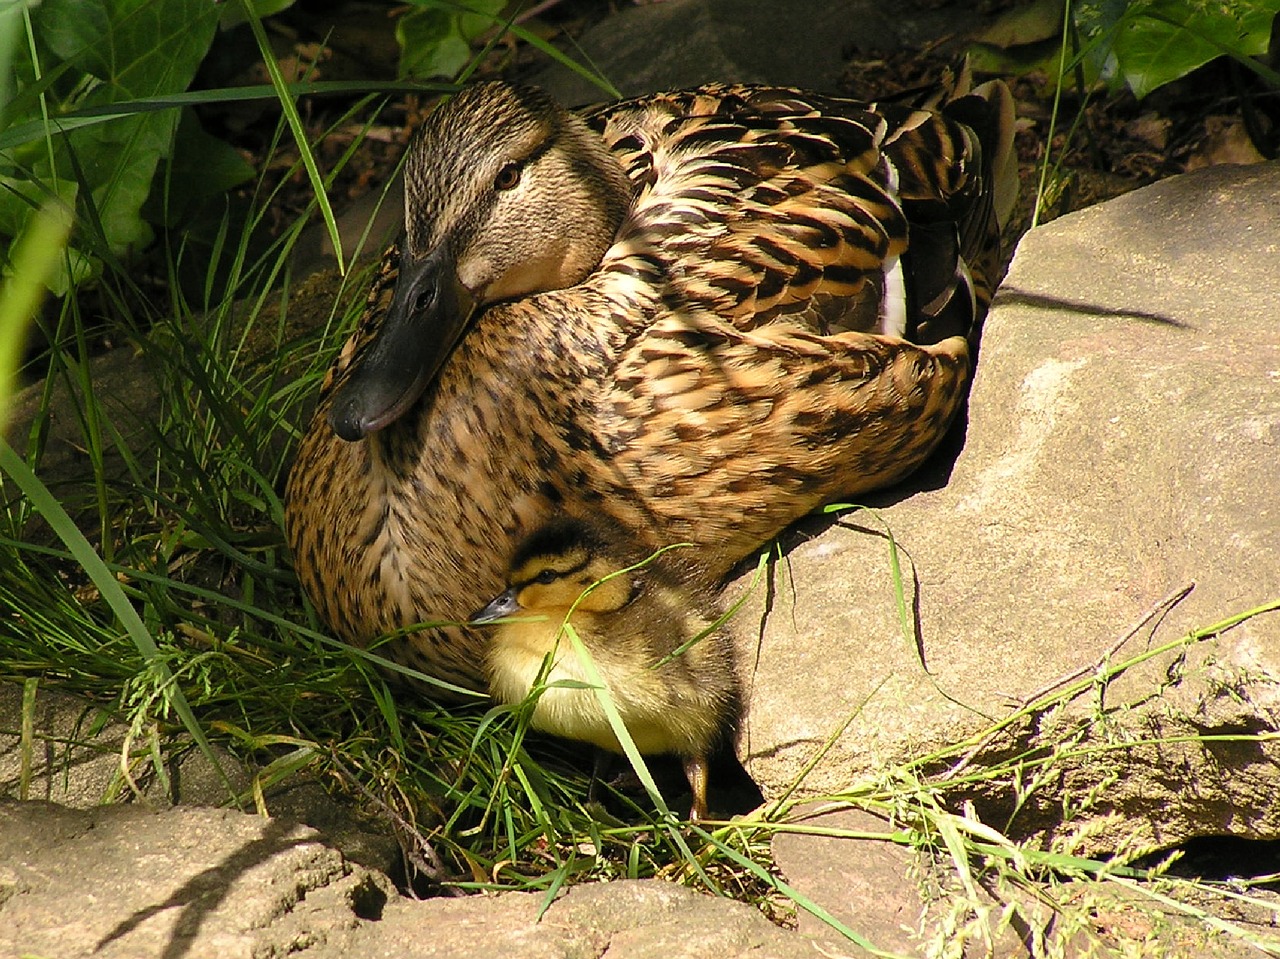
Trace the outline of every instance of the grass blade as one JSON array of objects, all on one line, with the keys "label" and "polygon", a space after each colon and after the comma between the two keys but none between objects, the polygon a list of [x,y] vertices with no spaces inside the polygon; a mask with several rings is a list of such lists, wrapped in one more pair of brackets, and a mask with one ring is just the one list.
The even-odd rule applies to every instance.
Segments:
[{"label": "grass blade", "polygon": [[26,331],[38,308],[46,290],[45,281],[51,276],[66,244],[72,221],[70,211],[61,205],[50,203],[37,213],[25,235],[19,240],[13,252],[12,272],[0,285],[0,433],[6,427],[10,400],[14,387],[17,367],[25,341]]},{"label": "grass blade", "polygon": [[241,0],[241,4],[259,47],[260,52],[285,116],[292,132],[307,172],[336,257],[339,272],[343,274],[347,272],[342,250],[341,236],[325,187],[325,179],[320,171],[307,137],[306,131],[293,96],[283,77],[257,13],[250,0]]},{"label": "grass blade", "polygon": [[167,664],[163,660],[154,638],[102,559],[49,490],[5,441],[0,438],[0,469],[12,479],[31,503],[44,517],[95,585],[149,666],[155,669],[169,691],[171,702],[187,731],[216,771],[234,801],[237,792],[210,745]]}]

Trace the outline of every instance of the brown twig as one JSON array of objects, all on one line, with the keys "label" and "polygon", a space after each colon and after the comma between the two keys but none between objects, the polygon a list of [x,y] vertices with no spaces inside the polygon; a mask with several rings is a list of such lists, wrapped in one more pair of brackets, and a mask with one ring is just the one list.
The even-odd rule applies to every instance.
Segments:
[{"label": "brown twig", "polygon": [[[445,868],[433,847],[417,828],[355,777],[340,759],[335,748],[330,746],[331,761],[341,776],[349,782],[389,820],[399,834],[406,839],[400,844],[408,863],[429,879],[437,883],[443,883],[446,877]],[[449,890],[450,895],[462,895],[458,890]]]}]

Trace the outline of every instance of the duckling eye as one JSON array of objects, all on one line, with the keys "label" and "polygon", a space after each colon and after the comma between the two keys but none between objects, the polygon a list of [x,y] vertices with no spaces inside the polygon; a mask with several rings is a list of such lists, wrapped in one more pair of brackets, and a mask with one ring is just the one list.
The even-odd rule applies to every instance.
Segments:
[{"label": "duckling eye", "polygon": [[534,581],[539,584],[544,585],[549,585],[555,582],[558,578],[558,574],[552,569],[544,569],[535,577]]},{"label": "duckling eye", "polygon": [[521,166],[516,163],[508,163],[499,170],[494,181],[494,189],[498,191],[507,191],[514,188],[519,182],[521,177]]}]

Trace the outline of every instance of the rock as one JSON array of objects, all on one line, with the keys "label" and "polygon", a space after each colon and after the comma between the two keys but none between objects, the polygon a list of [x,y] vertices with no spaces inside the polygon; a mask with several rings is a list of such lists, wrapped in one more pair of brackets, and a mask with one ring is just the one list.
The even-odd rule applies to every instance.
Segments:
[{"label": "rock", "polygon": [[[617,956],[621,959],[724,959],[761,955],[777,959],[807,959],[815,954],[810,941],[773,925],[752,907],[656,880],[635,880],[574,886],[553,902],[539,921],[544,896],[533,893],[512,893],[496,896],[415,903],[403,900],[387,907],[380,922],[365,928],[353,941],[360,955],[394,955],[414,959],[470,959],[477,956],[501,955],[510,959],[530,959]],[[450,934],[423,937],[422,929],[451,930]]]},{"label": "rock", "polygon": [[[793,885],[879,949],[907,955],[919,947],[917,932],[926,909],[922,895],[923,881],[931,866],[913,849],[887,840],[839,837],[839,833],[886,834],[894,831],[888,822],[865,811],[847,808],[828,811],[816,803],[788,817],[789,823],[830,831],[831,835],[779,832],[771,843],[776,865]],[[798,929],[835,949],[849,949],[847,938],[814,914],[798,911]]]},{"label": "rock", "polygon": [[[69,374],[50,376],[50,382],[36,382],[12,396],[7,423],[0,424],[0,436],[21,454],[25,453],[33,436],[41,437],[40,477],[47,483],[65,479],[75,482],[70,489],[59,491],[62,504],[73,516],[83,509],[98,509],[89,485],[83,480],[94,475],[94,464],[86,445],[82,412],[87,402],[81,378]],[[111,422],[131,451],[149,451],[143,455],[152,458],[155,424],[160,421],[161,401],[152,365],[132,347],[119,347],[90,359],[85,377],[91,384],[104,422]],[[102,473],[108,483],[124,481],[129,475],[114,438],[106,435],[100,438],[104,449]],[[152,461],[146,458],[139,467],[147,469]]]},{"label": "rock", "polygon": [[163,956],[191,959],[231,959],[302,954],[313,959],[383,955],[415,959],[460,959],[499,954],[511,959],[615,955],[629,959],[691,959],[767,955],[776,959],[800,959],[814,955],[807,939],[776,927],[750,906],[654,880],[579,886],[562,893],[541,916],[546,897],[535,892],[416,901],[399,896],[383,873],[350,864],[308,827],[224,810],[109,805],[80,811],[47,802],[0,801],[0,955],[56,955],[62,959]]},{"label": "rock", "polygon": [[[626,8],[587,31],[569,52],[583,62],[597,64],[624,97],[718,81],[775,83],[832,92],[851,51],[884,51],[905,45],[922,46],[943,35],[962,33],[981,22],[977,7],[941,9],[907,3],[888,13],[884,4],[869,0],[791,0],[782,14],[778,5],[727,0],[670,0],[662,3]],[[555,64],[531,78],[567,106],[606,100],[600,88],[567,67]]]},{"label": "rock", "polygon": [[[1178,177],[1059,220],[1025,236],[988,319],[970,405],[966,441],[944,486],[867,498],[875,513],[849,513],[819,535],[812,524],[776,571],[767,618],[763,590],[739,619],[743,662],[752,664],[745,762],[768,796],[779,794],[833,731],[852,723],[800,787],[811,794],[829,792],[980,733],[1017,704],[1073,673],[1081,691],[1069,704],[1047,706],[984,745],[968,766],[971,772],[1033,749],[1074,742],[1015,807],[1009,771],[972,790],[986,822],[1086,852],[1169,846],[1198,835],[1280,836],[1280,744],[1272,737],[1280,726],[1280,614],[1259,615],[1211,637],[1180,644],[1187,634],[1280,598],[1280,334],[1277,326],[1280,164],[1218,168]],[[900,548],[908,604],[914,602],[915,637],[898,623],[885,529]],[[1119,663],[1165,644],[1173,648],[1097,685],[1090,681],[1102,663]],[[1188,598],[1166,609],[1161,599],[1194,583]],[[1153,609],[1127,644],[1111,647]],[[1041,772],[1028,760],[1024,778]]]},{"label": "rock", "polygon": [[[63,959],[164,956],[205,959],[299,955],[311,959],[341,959],[348,956],[396,956],[405,959],[468,959],[499,954],[510,959],[575,959],[605,955],[628,959],[735,959],[758,955],[781,959],[866,955],[823,924],[801,918],[801,933],[782,930],[750,906],[656,880],[585,884],[563,890],[550,904],[543,893],[509,893],[418,901],[400,896],[381,872],[353,865],[306,826],[224,810],[111,805],[80,811],[48,802],[0,800],[0,955],[55,955]],[[780,866],[798,874],[799,890],[881,948],[902,955],[938,954],[936,948],[985,943],[981,927],[956,927],[955,897],[943,896],[934,881],[941,872],[896,847],[868,848],[865,840],[789,835],[776,842]],[[1241,945],[1194,922],[1180,921],[1095,888],[1055,891],[1089,920],[1090,944],[1116,948],[1142,941],[1153,953],[1227,959],[1247,955]],[[1045,904],[1024,894],[1020,913],[1003,926],[1003,900],[984,902],[997,957],[1021,956],[1032,931],[1017,918],[1026,914],[1051,927]],[[881,831],[884,824],[840,813],[806,818],[804,824]],[[1265,933],[1266,915],[1233,918]],[[928,920],[924,937],[915,933],[922,916]]]},{"label": "rock", "polygon": [[809,942],[770,923],[755,909],[747,904],[703,894],[664,882],[650,880],[577,886],[548,912],[549,919],[589,929],[605,941],[608,953],[635,959],[716,959],[766,955],[783,959],[813,956],[813,948]]},{"label": "rock", "polygon": [[[221,772],[196,750],[187,753],[166,772],[168,784],[161,783],[151,767],[145,736],[131,735],[128,725],[93,703],[55,689],[37,687],[31,713],[32,743],[30,763],[24,766],[22,736],[23,686],[0,682],[0,796],[51,801],[82,809],[131,797],[134,786],[139,789],[139,798],[195,804],[217,805],[250,788],[251,774],[223,749],[215,750]],[[121,772],[121,755],[129,740],[131,786]]]},{"label": "rock", "polygon": [[381,874],[350,865],[308,828],[223,810],[113,805],[81,811],[44,802],[0,802],[0,860],[8,893],[0,904],[0,954],[87,957],[181,956],[185,959],[236,959],[296,952],[376,915],[396,891]]},{"label": "rock", "polygon": [[[980,879],[967,890],[946,855],[871,837],[895,832],[889,822],[862,810],[815,803],[799,808],[787,821],[809,832],[777,832],[772,843],[776,864],[792,887],[879,950],[902,956],[987,956],[1011,959],[1049,955],[1125,955],[1141,943],[1141,955],[1197,956],[1203,959],[1241,959],[1258,953],[1241,937],[1220,934],[1194,915],[1181,914],[1131,888],[1084,882],[1046,883],[1031,889],[1011,874],[976,866]],[[853,945],[829,923],[800,909],[798,931],[813,938],[825,954],[860,958],[877,954]],[[1276,895],[1261,892],[1232,918],[1243,932],[1264,939],[1271,932]]]},{"label": "rock", "polygon": [[[37,688],[31,716],[32,744],[30,765],[24,767],[22,734],[22,685],[0,682],[0,798],[40,800],[85,811],[107,802],[134,800],[161,805],[214,806],[233,803],[250,793],[255,770],[218,746],[212,748],[221,770],[215,768],[198,749],[185,750],[167,769],[163,783],[155,773],[146,737],[130,736],[128,725],[90,702],[55,689]],[[392,836],[373,833],[362,827],[348,807],[339,802],[317,782],[302,774],[264,790],[264,801],[271,813],[310,826],[352,861],[385,871],[398,861],[399,847]],[[121,774],[121,755],[128,739],[132,785]]]}]

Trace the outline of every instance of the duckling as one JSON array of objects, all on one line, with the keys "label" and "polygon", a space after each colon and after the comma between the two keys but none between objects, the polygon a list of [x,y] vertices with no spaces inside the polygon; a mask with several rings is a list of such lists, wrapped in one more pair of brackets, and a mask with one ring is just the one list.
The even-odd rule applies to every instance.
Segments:
[{"label": "duckling", "polygon": [[[713,581],[795,520],[830,500],[882,488],[910,474],[936,447],[962,403],[972,366],[971,345],[996,278],[1000,221],[1010,202],[1012,99],[997,81],[973,89],[963,71],[927,105],[862,103],[780,87],[717,85],[644,97],[575,115],[539,92],[496,81],[468,87],[433,113],[410,146],[406,164],[406,233],[385,258],[361,321],[327,376],[286,489],[286,527],[299,577],[322,618],[342,637],[359,645],[426,621],[458,621],[504,586],[503,558],[557,511],[602,515],[620,523],[644,546],[694,542],[703,572]],[[388,653],[431,679],[431,694],[447,699],[485,688],[483,638],[465,625],[409,631]]]},{"label": "duckling", "polygon": [[[539,677],[548,685],[537,698],[530,721],[533,729],[591,743],[603,751],[623,752],[601,704],[593,676],[565,633],[566,622],[576,632],[641,754],[673,753],[681,758],[693,795],[690,819],[706,818],[709,758],[714,749],[731,741],[739,699],[732,644],[722,629],[711,629],[719,614],[709,594],[666,552],[647,561],[647,549],[636,550],[615,526],[562,517],[538,528],[516,549],[508,573],[509,587],[470,619],[477,626],[515,615],[542,614],[541,619],[504,622],[491,633],[486,661],[491,695],[501,702],[516,704],[527,698]],[[565,679],[587,686],[554,686]]]}]

